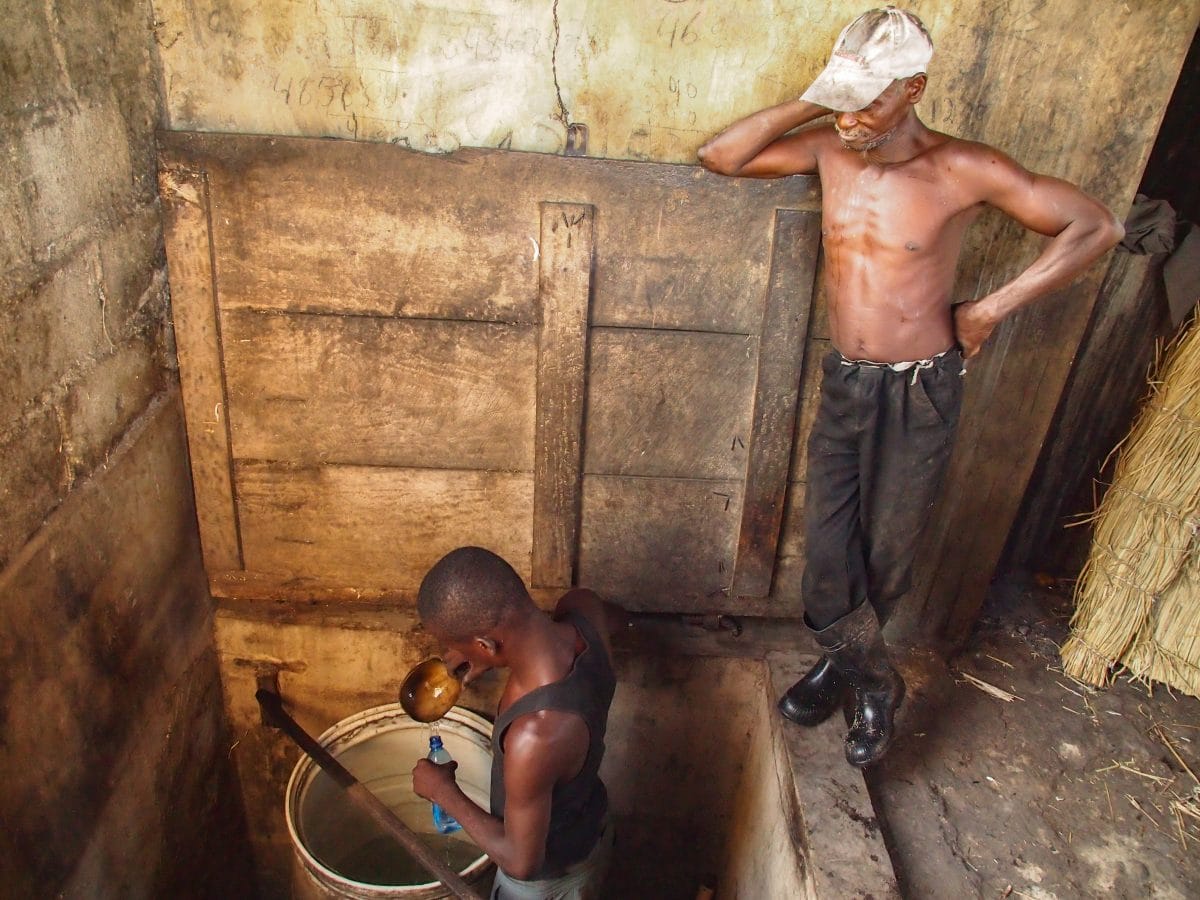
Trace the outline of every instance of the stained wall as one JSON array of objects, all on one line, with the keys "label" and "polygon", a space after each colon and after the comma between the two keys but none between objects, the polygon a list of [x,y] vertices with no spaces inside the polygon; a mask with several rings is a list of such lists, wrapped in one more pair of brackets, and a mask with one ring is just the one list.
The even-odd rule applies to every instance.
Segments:
[{"label": "stained wall", "polygon": [[[818,71],[839,28],[866,5],[842,0],[758,0],[734,5],[695,0],[462,0],[434,3],[371,1],[255,4],[245,0],[159,0],[155,5],[169,121],[172,128],[360,138],[437,151],[479,145],[557,153],[565,146],[568,122],[587,125],[589,156],[691,163],[699,143],[736,117],[796,95]],[[1076,182],[1125,215],[1200,14],[1197,0],[1153,0],[1115,5],[1102,16],[1085,0],[1016,0],[1002,4],[919,0],[909,4],[928,24],[937,47],[920,113],[933,127],[1000,147],[1032,169]],[[909,632],[954,642],[974,620],[1015,516],[1094,303],[1104,264],[1100,263],[1076,284],[1004,323],[974,368],[944,500],[936,513],[907,609],[896,621]],[[984,216],[970,234],[959,272],[958,298],[975,299],[1009,280],[1035,257],[1043,241],[994,214]],[[793,540],[780,560],[798,567],[803,549]],[[720,240],[719,230],[696,238]]]},{"label": "stained wall", "polygon": [[240,805],[233,783],[211,626],[211,605],[201,567],[175,365],[156,185],[153,130],[163,113],[148,4],[139,0],[6,2],[0,36],[0,417],[0,780],[0,891],[7,897],[247,896]]}]

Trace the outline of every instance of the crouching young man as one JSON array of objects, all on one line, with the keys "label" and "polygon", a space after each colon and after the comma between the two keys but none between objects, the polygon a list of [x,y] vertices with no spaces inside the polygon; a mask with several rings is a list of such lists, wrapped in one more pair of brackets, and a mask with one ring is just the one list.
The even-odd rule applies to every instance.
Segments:
[{"label": "crouching young man", "polygon": [[552,617],[536,607],[518,574],[500,557],[484,548],[466,547],[447,554],[428,572],[419,589],[418,610],[424,627],[446,647],[445,661],[452,671],[466,663],[465,684],[492,668],[507,668],[510,673],[499,703],[493,733],[490,811],[479,807],[455,784],[453,763],[442,766],[420,759],[413,772],[414,791],[450,813],[499,867],[491,900],[591,900],[598,897],[611,853],[612,837],[606,789],[598,774],[604,753],[607,718],[615,687],[606,605],[594,592],[574,588],[561,597]]}]

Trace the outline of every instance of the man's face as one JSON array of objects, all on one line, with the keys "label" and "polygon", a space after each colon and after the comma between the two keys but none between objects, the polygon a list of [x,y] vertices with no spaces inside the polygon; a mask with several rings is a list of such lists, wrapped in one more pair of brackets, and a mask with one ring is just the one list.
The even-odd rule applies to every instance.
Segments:
[{"label": "man's face", "polygon": [[493,642],[485,638],[474,638],[467,640],[453,640],[435,628],[428,628],[430,632],[444,648],[443,659],[448,669],[460,677],[464,686],[498,665],[497,650]]},{"label": "man's face", "polygon": [[843,145],[849,150],[860,152],[876,149],[891,140],[910,109],[911,103],[907,88],[908,80],[899,80],[894,82],[868,106],[861,110],[850,112],[838,112],[835,118],[835,126]]}]

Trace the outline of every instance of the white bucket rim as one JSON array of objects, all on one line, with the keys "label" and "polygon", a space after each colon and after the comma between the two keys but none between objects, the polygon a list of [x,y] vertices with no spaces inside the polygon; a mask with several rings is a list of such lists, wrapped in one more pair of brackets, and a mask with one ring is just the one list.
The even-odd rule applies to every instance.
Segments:
[{"label": "white bucket rim", "polygon": [[[290,776],[285,792],[285,820],[293,847],[300,855],[304,865],[331,882],[364,895],[394,896],[398,889],[416,891],[433,888],[442,882],[436,880],[408,885],[382,885],[360,882],[346,877],[328,867],[309,851],[299,834],[295,821],[301,786],[314,776],[313,770],[322,771],[317,763],[307,754],[302,753]],[[339,721],[330,727],[317,738],[318,743],[336,757],[339,751],[355,745],[353,739],[366,728],[383,719],[406,720],[417,725],[424,725],[406,714],[398,702],[366,709]],[[490,740],[493,722],[469,710],[455,706],[440,721],[447,721],[475,729]],[[492,864],[485,852],[459,873],[467,881]]]}]

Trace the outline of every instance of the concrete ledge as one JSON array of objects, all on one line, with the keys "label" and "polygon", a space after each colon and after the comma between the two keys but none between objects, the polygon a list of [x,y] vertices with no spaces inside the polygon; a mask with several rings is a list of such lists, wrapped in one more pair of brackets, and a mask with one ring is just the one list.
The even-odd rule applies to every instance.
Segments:
[{"label": "concrete ledge", "polygon": [[806,896],[842,900],[853,898],[900,898],[899,888],[862,772],[848,765],[843,754],[844,721],[839,714],[816,728],[801,728],[785,720],[774,709],[775,700],[819,659],[814,652],[771,653],[767,657],[770,722],[774,745],[787,752],[778,755],[791,765],[783,769],[784,781],[790,776],[798,814],[803,820],[792,827],[796,841],[804,847]]}]

